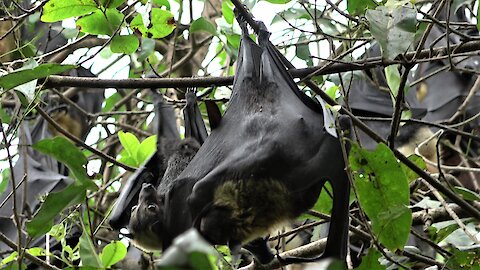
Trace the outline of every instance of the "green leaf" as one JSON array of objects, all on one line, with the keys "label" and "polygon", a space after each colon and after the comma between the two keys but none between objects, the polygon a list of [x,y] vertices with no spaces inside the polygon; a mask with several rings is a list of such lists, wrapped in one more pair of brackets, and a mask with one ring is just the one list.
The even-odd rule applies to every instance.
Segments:
[{"label": "green leaf", "polygon": [[159,7],[165,6],[167,9],[168,10],[172,9],[171,8],[170,4],[168,0],[153,0],[153,3]]},{"label": "green leaf", "polygon": [[338,96],[337,95],[339,91],[339,86],[335,85],[329,88],[325,91],[332,99],[336,100]]},{"label": "green leaf", "polygon": [[56,138],[42,140],[34,144],[32,147],[36,150],[53,157],[60,162],[66,165],[70,171],[73,177],[77,182],[78,184],[90,189],[96,189],[96,185],[91,181],[86,172],[87,159],[83,153],[69,140],[64,137],[54,137]]},{"label": "green leaf", "polygon": [[100,0],[100,3],[103,7],[108,8],[116,8],[123,4],[127,0]]},{"label": "green leaf", "polygon": [[82,266],[92,267],[95,268],[100,269],[104,269],[103,264],[96,252],[95,246],[93,245],[92,241],[85,230],[84,231],[82,235],[79,240],[80,250],[80,257],[82,262]]},{"label": "green leaf", "polygon": [[239,49],[240,43],[240,39],[241,39],[240,35],[236,34],[231,34],[233,35],[226,34],[227,39],[227,43],[235,49],[235,51]]},{"label": "green leaf", "polygon": [[84,15],[97,10],[97,5],[94,0],[50,0],[44,5],[42,12],[41,21],[46,22],[54,22],[73,17]]},{"label": "green leaf", "polygon": [[[308,67],[309,66],[313,66],[313,63],[311,55],[309,48],[309,44],[307,43],[299,45],[296,46],[296,56],[301,59],[306,61]],[[298,43],[300,43],[304,42],[309,41],[303,33],[299,36]]]},{"label": "green leaf", "polygon": [[[174,242],[163,254],[164,254],[161,260],[155,265],[161,269],[172,269],[170,267],[179,267],[191,269],[210,269],[205,259],[200,254],[215,256],[215,261],[218,259],[215,254],[218,254],[212,246],[204,239],[200,235],[197,230],[191,229],[176,238]],[[189,262],[189,264],[186,268],[185,262]],[[198,265],[207,268],[196,267]],[[199,255],[191,255],[195,253]]]},{"label": "green leaf", "polygon": [[131,157],[134,159],[136,158],[136,154],[140,145],[140,143],[136,136],[134,134],[127,132],[119,131],[118,134],[119,139],[126,152],[127,156]]},{"label": "green leaf", "polygon": [[368,253],[367,256],[363,257],[362,256],[362,260],[361,265],[354,269],[356,270],[385,270],[386,268],[385,266],[381,265],[379,261],[378,261],[381,256],[381,253],[377,250],[372,247],[373,248],[370,248]]},{"label": "green leaf", "polygon": [[234,6],[231,2],[230,0],[223,0],[222,3],[222,11],[223,17],[224,17],[226,22],[231,25],[232,24],[235,17],[233,10]]},{"label": "green leaf", "polygon": [[133,34],[131,35],[115,35],[112,40],[110,44],[110,48],[112,52],[116,53],[131,54],[135,52],[139,46],[139,42],[138,38],[134,35]]},{"label": "green leaf", "polygon": [[[35,89],[37,84],[37,80],[33,80],[31,81],[26,83],[15,87],[15,90],[19,91],[23,94],[24,94],[26,98],[30,101],[34,100],[35,96]],[[30,70],[34,68],[38,67],[38,63],[33,59],[29,59],[22,67],[18,69],[18,71],[25,70]]]},{"label": "green leaf", "polygon": [[46,77],[50,75],[63,73],[67,71],[76,67],[75,65],[62,65],[58,64],[46,63],[38,66],[32,69],[19,70],[12,72],[0,77],[0,86],[6,90],[8,90],[33,80]]},{"label": "green leaf", "polygon": [[47,253],[45,249],[40,247],[35,247],[27,249],[27,252],[32,255],[35,256],[45,256]]},{"label": "green leaf", "polygon": [[353,144],[349,157],[349,162],[353,171],[355,181],[354,182],[358,195],[358,199],[363,209],[372,222],[372,227],[375,234],[379,236],[379,241],[386,247],[391,250],[403,249],[409,235],[412,219],[411,210],[407,207],[409,204],[409,187],[406,175],[395,157],[389,148],[384,144],[379,144],[374,152],[360,149],[358,145]]},{"label": "green leaf", "polygon": [[148,36],[155,39],[162,38],[168,35],[173,32],[176,27],[176,23],[173,15],[170,11],[162,10],[158,8],[153,8],[151,12],[151,27],[148,32],[152,36]]},{"label": "green leaf", "polygon": [[412,1],[410,0],[388,0],[385,4],[384,6],[391,9],[396,9],[401,7],[402,6],[407,5]]},{"label": "green leaf", "polygon": [[478,248],[475,250],[467,251],[463,251],[456,249],[452,249],[453,256],[447,261],[446,266],[449,269],[463,269],[476,270],[480,269],[480,251]]},{"label": "green leaf", "polygon": [[194,269],[198,269],[198,270],[202,269],[208,270],[212,270],[216,269],[214,265],[212,263],[209,257],[215,255],[211,255],[200,252],[195,251],[188,254],[188,258],[190,265],[194,266]]},{"label": "green leaf", "polygon": [[400,73],[398,69],[400,65],[392,65],[384,68],[385,72],[386,79],[392,95],[395,99],[397,97],[401,79]]},{"label": "green leaf", "polygon": [[136,30],[141,33],[143,37],[146,37],[148,32],[147,28],[146,28],[141,14],[139,14],[135,16],[130,23],[130,27],[132,30]]},{"label": "green leaf", "polygon": [[103,250],[100,255],[100,260],[102,261],[103,265],[105,268],[109,268],[115,264],[120,261],[125,257],[127,253],[127,249],[124,245],[124,244],[119,241],[113,241],[107,245],[103,248]]},{"label": "green leaf", "polygon": [[436,243],[438,243],[442,241],[456,230],[460,227],[459,226],[456,222],[452,220],[448,220],[443,222],[435,223],[431,226],[428,229],[429,233],[431,236],[432,240]]},{"label": "green leaf", "polygon": [[0,104],[0,119],[2,122],[2,123],[6,124],[10,124],[11,120],[11,116],[7,113],[5,112],[4,108],[2,108],[1,102]]},{"label": "green leaf", "polygon": [[277,23],[280,22],[296,20],[301,19],[311,20],[312,19],[308,12],[304,9],[292,8],[286,9],[288,10],[283,11],[279,14],[275,15],[271,22],[271,24]]},{"label": "green leaf", "polygon": [[16,251],[15,251],[10,254],[10,255],[5,258],[0,262],[0,266],[6,265],[7,264],[16,260],[18,256],[18,252]]},{"label": "green leaf", "polygon": [[273,4],[285,4],[290,2],[292,0],[264,0],[266,1]]},{"label": "green leaf", "polygon": [[136,158],[135,158],[138,163],[139,164],[143,164],[156,150],[156,145],[157,139],[156,135],[153,135],[143,140],[137,150]]},{"label": "green leaf", "polygon": [[[424,170],[426,169],[426,164],[422,157],[419,156],[415,154],[413,154],[409,156],[408,159],[414,163],[415,165]],[[401,165],[404,172],[408,179],[409,183],[414,180],[418,178],[419,178],[418,174],[404,164],[402,163]]]},{"label": "green leaf", "polygon": [[457,186],[456,187],[455,185],[454,190],[456,193],[461,195],[465,200],[474,201],[480,201],[480,195],[477,193],[469,189],[463,187]]},{"label": "green leaf", "polygon": [[86,197],[86,188],[83,186],[79,186],[75,184],[71,184],[63,190],[59,192],[49,194],[40,209],[31,221],[27,222],[26,227],[28,234],[33,238],[41,236],[49,232],[53,225],[53,221],[56,215],[63,211],[66,207],[83,202]]},{"label": "green leaf", "polygon": [[413,42],[415,37],[417,20],[416,19],[416,11],[410,3],[409,5],[400,7],[393,10],[391,10],[383,6],[378,7],[374,10],[367,10],[366,17],[370,24],[370,30],[375,39],[378,41],[382,49],[384,57],[390,60],[395,58],[398,55],[406,52]]},{"label": "green leaf", "polygon": [[195,32],[205,32],[215,35],[217,34],[216,27],[209,21],[202,17],[200,17],[200,18],[192,22],[191,26],[190,27],[190,32],[194,33]]},{"label": "green leaf", "polygon": [[[154,55],[155,49],[155,41],[154,39],[146,38],[142,38],[141,46],[140,50],[140,54],[138,56],[138,61],[141,62],[145,61],[149,56]],[[160,65],[159,68],[160,69],[162,65]]]},{"label": "green leaf", "polygon": [[53,226],[52,227],[48,233],[50,235],[56,239],[56,240],[60,241],[64,239],[66,235],[66,229],[63,223],[58,223],[60,224],[56,224]]},{"label": "green leaf", "polygon": [[1,180],[0,181],[0,196],[3,192],[4,193],[8,186],[8,184],[10,180],[10,168],[6,168],[2,170],[0,176]]},{"label": "green leaf", "polygon": [[372,0],[347,0],[347,11],[352,15],[363,15],[367,9],[373,9],[378,5]]},{"label": "green leaf", "polygon": [[49,194],[37,213],[31,221],[27,222],[27,231],[31,237],[37,237],[46,233],[50,230],[53,225],[53,219],[68,206],[80,203],[85,199],[87,189],[94,190],[97,188],[94,182],[89,179],[84,166],[87,162],[86,158],[80,150],[67,139],[63,137],[56,137],[52,139],[45,139],[38,142],[31,147],[38,151],[50,155],[60,162],[66,165],[76,182],[70,185],[62,191]]},{"label": "green leaf", "polygon": [[97,9],[91,14],[83,17],[77,20],[76,24],[80,29],[81,32],[97,35],[107,35],[111,36],[120,26],[124,17],[122,13],[116,9],[107,9],[104,14],[102,10]]},{"label": "green leaf", "polygon": [[102,112],[110,112],[113,108],[122,98],[122,96],[117,92],[115,92],[115,93],[108,97],[105,101],[105,105],[102,109]]},{"label": "green leaf", "polygon": [[332,209],[333,204],[331,196],[333,193],[333,191],[329,182],[326,182],[324,186],[320,195],[317,201],[312,209],[325,214],[330,214]]}]

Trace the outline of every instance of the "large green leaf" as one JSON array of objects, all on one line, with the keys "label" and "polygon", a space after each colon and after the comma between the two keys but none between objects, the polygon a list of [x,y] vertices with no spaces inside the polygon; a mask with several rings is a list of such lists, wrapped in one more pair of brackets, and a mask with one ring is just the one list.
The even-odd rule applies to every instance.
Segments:
[{"label": "large green leaf", "polygon": [[233,24],[233,21],[235,16],[233,10],[234,7],[230,0],[225,0],[223,1],[222,2],[222,12],[223,16],[228,24]]},{"label": "large green leaf", "polygon": [[116,9],[108,9],[104,11],[97,9],[91,14],[83,17],[77,20],[77,25],[82,32],[97,35],[112,35],[120,26],[122,22],[124,16],[121,12]]},{"label": "large green leaf", "polygon": [[116,8],[125,2],[127,1],[125,0],[100,0],[101,5],[106,8]]},{"label": "large green leaf", "polygon": [[381,46],[384,56],[388,59],[393,59],[398,55],[406,52],[413,42],[415,37],[417,20],[416,19],[416,11],[412,5],[408,3],[408,5],[398,7],[393,9],[382,6],[377,7],[375,10],[367,10],[366,17],[370,24],[370,30],[375,39],[378,41]]},{"label": "large green leaf", "polygon": [[113,241],[107,245],[103,248],[102,252],[100,255],[100,260],[102,261],[103,265],[105,268],[109,268],[115,264],[116,263],[120,261],[125,257],[127,253],[127,249],[123,243],[119,241]]},{"label": "large green leaf", "polygon": [[139,41],[137,37],[137,36],[133,35],[115,35],[112,40],[110,44],[110,48],[112,52],[116,53],[131,54],[135,52],[139,46]]},{"label": "large green leaf", "polygon": [[96,2],[93,0],[50,0],[44,5],[42,12],[41,20],[44,22],[54,22],[73,17],[84,15],[94,11],[98,10]]},{"label": "large green leaf", "polygon": [[304,9],[292,8],[290,8],[274,16],[271,22],[271,24],[272,24],[285,21],[285,20],[289,21],[301,19],[305,19],[309,20],[312,19],[312,18],[308,12]]},{"label": "large green leaf", "polygon": [[128,155],[132,157],[136,157],[136,153],[138,148],[140,145],[140,143],[138,139],[134,134],[127,132],[119,131],[118,134],[119,139],[122,145],[128,154]]},{"label": "large green leaf", "polygon": [[195,32],[205,32],[215,35],[217,34],[216,27],[209,21],[202,17],[200,17],[200,18],[192,22],[191,27],[190,25],[190,30],[192,33]]},{"label": "large green leaf", "polygon": [[476,248],[477,249],[467,250],[462,250],[454,249],[452,250],[453,256],[447,261],[446,266],[450,269],[455,269],[476,270],[480,269],[480,249]]},{"label": "large green leaf", "polygon": [[38,66],[32,69],[19,70],[12,72],[0,77],[0,86],[6,90],[8,90],[33,80],[46,77],[50,75],[59,74],[74,68],[77,66],[73,65],[62,65],[58,64],[46,63]]},{"label": "large green leaf", "polygon": [[381,265],[379,261],[378,260],[381,256],[380,252],[372,247],[371,247],[367,255],[368,256],[362,257],[362,261],[360,265],[354,270],[385,270],[386,268],[385,266]]},{"label": "large green leaf", "polygon": [[170,10],[171,8],[170,4],[168,0],[153,0],[153,3],[159,7],[165,6],[167,10]]},{"label": "large green leaf", "polygon": [[66,208],[75,204],[81,203],[85,198],[87,189],[95,190],[98,187],[91,181],[86,173],[86,167],[87,159],[81,151],[67,139],[63,137],[56,137],[52,139],[44,139],[31,146],[36,150],[52,156],[57,160],[67,166],[76,183],[70,185],[62,191],[48,194],[47,198],[31,221],[27,222],[27,231],[31,237],[36,237],[41,236],[49,231],[53,225],[53,219]]},{"label": "large green leaf", "polygon": [[95,246],[93,244],[86,230],[85,229],[82,235],[79,240],[80,248],[79,253],[80,251],[80,257],[82,262],[82,266],[92,267],[96,269],[104,269],[103,264],[98,255],[96,252]]},{"label": "large green leaf", "polygon": [[73,177],[78,183],[78,184],[92,189],[96,189],[96,185],[91,181],[86,172],[85,166],[87,163],[87,159],[83,153],[70,141],[63,137],[59,136],[51,139],[45,139],[38,142],[32,146],[36,150],[53,157],[60,162],[66,165],[69,169]]},{"label": "large green leaf", "polygon": [[358,198],[360,204],[371,221],[373,230],[378,237],[379,241],[386,247],[391,250],[403,249],[409,235],[412,219],[412,215],[411,211],[408,207],[409,203],[409,187],[407,178],[401,166],[389,148],[384,144],[379,144],[375,151],[367,151],[354,144],[350,152],[349,160],[353,173],[355,179],[354,183],[357,190]]},{"label": "large green leaf", "polygon": [[301,43],[305,43],[296,46],[296,56],[301,59],[306,61],[307,65],[309,66],[313,66],[313,63],[311,54],[309,48],[309,44],[305,42],[309,41],[308,40],[305,35],[305,34],[302,33],[299,37],[298,42]]},{"label": "large green leaf", "polygon": [[130,23],[130,26],[132,30],[135,30],[142,34],[143,37],[147,37],[148,30],[147,29],[144,24],[143,19],[141,14],[139,14],[135,16]]},{"label": "large green leaf", "polygon": [[35,216],[31,221],[27,222],[26,227],[28,234],[33,238],[41,236],[49,232],[53,225],[53,221],[56,215],[57,215],[67,207],[76,204],[80,203],[85,200],[86,196],[86,187],[72,184],[60,192],[50,193]]},{"label": "large green leaf", "polygon": [[157,137],[158,136],[154,135],[147,138],[141,142],[137,150],[136,155],[136,160],[139,164],[143,164],[156,150]]},{"label": "large green leaf", "polygon": [[[408,159],[414,163],[415,163],[415,165],[422,169],[426,169],[426,164],[422,157],[419,156],[415,154],[408,156]],[[416,179],[419,178],[418,174],[404,164],[402,163],[401,165],[406,175],[409,182],[411,182]]]},{"label": "large green leaf", "polygon": [[151,28],[149,29],[150,37],[155,39],[162,38],[168,35],[173,32],[176,27],[176,23],[173,14],[169,11],[164,10],[157,8],[153,8],[151,12],[151,16],[150,20],[151,24]]},{"label": "large green leaf", "polygon": [[347,0],[347,10],[350,14],[355,15],[363,15],[367,9],[373,9],[378,5],[373,1],[375,0]]},{"label": "large green leaf", "polygon": [[[35,89],[37,84],[37,80],[33,80],[23,84],[15,87],[15,90],[19,91],[24,94],[26,98],[30,101],[34,99],[35,97]],[[18,69],[18,71],[25,70],[30,70],[35,68],[38,67],[38,62],[33,59],[29,59],[22,67]]]}]

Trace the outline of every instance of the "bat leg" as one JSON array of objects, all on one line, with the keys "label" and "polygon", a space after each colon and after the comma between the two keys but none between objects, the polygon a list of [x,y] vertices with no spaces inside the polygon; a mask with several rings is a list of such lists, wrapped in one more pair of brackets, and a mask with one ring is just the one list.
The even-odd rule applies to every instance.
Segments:
[{"label": "bat leg", "polygon": [[268,238],[258,238],[254,240],[245,245],[244,248],[246,249],[253,254],[258,261],[262,264],[264,264],[268,263],[273,260],[275,256],[274,255],[271,251],[270,247],[269,247],[267,242]]}]

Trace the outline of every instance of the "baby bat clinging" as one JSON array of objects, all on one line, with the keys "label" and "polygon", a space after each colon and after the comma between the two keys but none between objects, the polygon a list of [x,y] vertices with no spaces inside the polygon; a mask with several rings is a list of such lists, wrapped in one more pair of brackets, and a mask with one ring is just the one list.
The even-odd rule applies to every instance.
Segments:
[{"label": "baby bat clinging", "polygon": [[139,246],[146,250],[157,250],[161,249],[162,238],[161,240],[163,209],[162,198],[157,193],[156,189],[150,183],[144,183],[139,195],[138,204],[133,207],[129,224],[129,226],[132,236],[133,242]]},{"label": "baby bat clinging", "polygon": [[151,184],[144,183],[140,192],[137,205],[133,206],[129,224],[129,228],[134,243],[142,248],[146,250],[158,250],[162,249],[162,235],[164,215],[164,198],[166,193],[174,181],[192,159],[200,147],[200,144],[193,138],[187,138],[176,143],[172,149],[173,153],[169,157],[167,161],[167,167],[164,175],[157,189]]}]

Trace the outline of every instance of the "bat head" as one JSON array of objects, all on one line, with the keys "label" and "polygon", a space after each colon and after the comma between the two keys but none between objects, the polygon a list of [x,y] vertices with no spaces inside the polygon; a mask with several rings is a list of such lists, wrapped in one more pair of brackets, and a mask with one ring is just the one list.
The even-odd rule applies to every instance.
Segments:
[{"label": "bat head", "polygon": [[163,228],[163,218],[164,208],[163,197],[158,195],[154,186],[149,183],[143,183],[139,196],[138,204],[132,208],[131,218],[129,224],[129,228],[131,232],[134,243],[143,248],[149,250],[159,250],[162,246],[161,232]]}]

